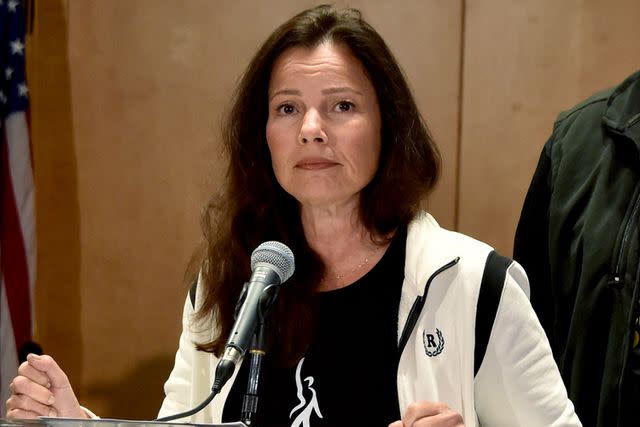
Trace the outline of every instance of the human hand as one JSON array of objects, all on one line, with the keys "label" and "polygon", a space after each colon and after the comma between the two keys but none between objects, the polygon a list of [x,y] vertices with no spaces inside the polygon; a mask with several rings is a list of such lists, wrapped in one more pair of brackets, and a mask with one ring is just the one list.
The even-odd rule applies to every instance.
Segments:
[{"label": "human hand", "polygon": [[33,354],[29,354],[26,361],[20,365],[17,376],[13,380],[10,385],[11,394],[6,403],[7,419],[32,419],[41,416],[77,418],[88,418],[88,416],[80,406],[66,375],[57,364],[54,359],[47,355],[40,356]]},{"label": "human hand", "polygon": [[445,403],[435,402],[420,401],[410,404],[401,419],[390,424],[389,427],[464,427],[462,416],[448,407]]}]

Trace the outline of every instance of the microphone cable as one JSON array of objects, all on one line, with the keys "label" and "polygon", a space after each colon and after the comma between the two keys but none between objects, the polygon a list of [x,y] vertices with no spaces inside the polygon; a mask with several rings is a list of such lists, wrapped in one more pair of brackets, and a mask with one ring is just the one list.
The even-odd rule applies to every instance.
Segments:
[{"label": "microphone cable", "polygon": [[200,411],[206,407],[213,399],[217,395],[218,391],[216,390],[211,392],[209,396],[198,406],[190,410],[180,413],[164,417],[159,418],[152,420],[155,422],[164,422],[171,421],[175,420],[179,418],[188,417]]},{"label": "microphone cable", "polygon": [[235,366],[231,361],[224,359],[220,359],[216,368],[215,379],[211,389],[212,391],[208,397],[200,404],[196,407],[187,411],[180,413],[155,419],[154,421],[161,422],[172,421],[181,418],[188,417],[200,411],[206,407],[220,391],[222,387],[233,374]]}]

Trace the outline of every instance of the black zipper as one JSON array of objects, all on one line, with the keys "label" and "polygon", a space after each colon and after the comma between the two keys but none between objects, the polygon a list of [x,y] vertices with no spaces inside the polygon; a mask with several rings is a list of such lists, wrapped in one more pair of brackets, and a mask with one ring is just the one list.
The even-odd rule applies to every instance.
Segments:
[{"label": "black zipper", "polygon": [[[622,399],[621,397],[623,392],[622,388],[622,384],[630,351],[629,347],[631,342],[631,334],[629,334],[624,339],[622,343],[622,352],[623,358],[620,371],[618,374],[617,387],[618,391],[617,406],[618,421],[615,425],[619,425],[619,423],[622,418],[620,414],[622,414]],[[627,324],[631,324],[634,319],[634,315],[636,304],[638,304],[638,285],[640,278],[640,264],[639,262],[636,272],[636,277],[632,294],[632,300],[630,312],[627,316]]]},{"label": "black zipper", "polygon": [[[609,282],[610,285],[614,285],[618,287],[622,286],[621,269],[622,264],[626,246],[631,230],[631,226],[635,221],[640,204],[640,196],[636,196],[635,204],[630,217],[626,225],[621,244],[619,249],[618,256],[612,279]],[[638,194],[638,187],[636,187],[635,193]]]},{"label": "black zipper", "polygon": [[430,286],[432,282],[439,274],[457,264],[460,258],[461,257],[457,257],[438,269],[431,275],[427,281],[422,295],[419,295],[414,302],[409,313],[407,320],[403,329],[399,343],[399,351],[398,356],[401,356],[405,346],[416,323],[419,317],[427,297]]},{"label": "black zipper", "polygon": [[[629,236],[632,223],[635,221],[637,212],[640,205],[640,197],[639,193],[640,185],[637,185],[633,192],[636,195],[635,204],[630,217],[626,225],[619,251],[614,271],[613,277],[609,280],[608,284],[620,287],[624,284],[621,275],[621,267],[626,244]],[[607,124],[608,130],[613,134],[632,144],[633,148],[636,146],[636,142],[623,130],[618,129],[614,126],[608,123]],[[635,117],[631,119],[635,121]],[[626,126],[630,126],[628,122]]]}]

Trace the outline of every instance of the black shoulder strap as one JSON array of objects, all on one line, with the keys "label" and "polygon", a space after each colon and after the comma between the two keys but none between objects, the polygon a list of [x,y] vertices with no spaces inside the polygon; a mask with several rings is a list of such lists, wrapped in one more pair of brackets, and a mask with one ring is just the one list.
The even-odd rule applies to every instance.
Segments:
[{"label": "black shoulder strap", "polygon": [[189,296],[192,306],[192,307],[195,311],[196,296],[198,280],[197,276],[191,286],[189,292]]},{"label": "black shoulder strap", "polygon": [[513,260],[502,256],[495,251],[491,251],[487,258],[481,282],[476,313],[475,336],[474,371],[474,377],[478,373],[484,357],[500,301],[505,279],[506,272]]}]

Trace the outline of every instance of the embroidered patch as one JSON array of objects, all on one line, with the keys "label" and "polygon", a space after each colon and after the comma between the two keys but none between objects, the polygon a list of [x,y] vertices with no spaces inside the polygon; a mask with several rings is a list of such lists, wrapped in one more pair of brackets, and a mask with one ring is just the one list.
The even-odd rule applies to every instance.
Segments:
[{"label": "embroidered patch", "polygon": [[[430,334],[425,330],[423,332],[423,341],[426,355],[430,357],[434,357],[440,354],[443,350],[445,341],[442,332],[436,328],[436,335]],[[435,341],[437,337],[437,342]]]}]

